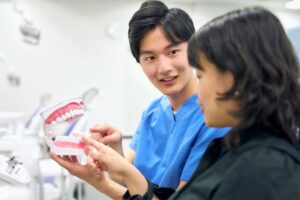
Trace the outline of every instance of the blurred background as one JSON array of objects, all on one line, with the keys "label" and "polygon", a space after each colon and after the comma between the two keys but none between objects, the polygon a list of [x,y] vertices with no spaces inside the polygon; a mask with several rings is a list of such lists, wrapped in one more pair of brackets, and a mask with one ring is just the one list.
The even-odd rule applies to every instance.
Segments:
[{"label": "blurred background", "polygon": [[[32,148],[37,144],[37,148],[32,150],[31,155],[42,152],[40,142],[36,137],[41,130],[41,120],[38,114],[42,108],[65,99],[78,96],[83,96],[89,90],[97,91],[90,98],[88,104],[89,116],[80,129],[84,131],[89,126],[96,123],[112,123],[121,129],[126,137],[125,146],[127,146],[131,136],[139,122],[142,112],[151,101],[160,95],[145,77],[138,63],[136,63],[130,52],[127,33],[129,19],[138,8],[143,1],[137,0],[0,0],[0,128],[0,134],[4,134],[0,139],[0,149],[14,146],[10,151],[15,151],[15,141],[22,141],[19,146],[21,153],[28,146]],[[230,10],[250,5],[258,5],[263,6],[274,12],[280,18],[300,57],[300,1],[276,0],[164,0],[169,7],[178,7],[184,9],[192,18],[197,29],[213,18]],[[29,195],[31,200],[38,199],[107,199],[86,185],[77,180],[65,185],[66,179],[72,179],[64,171],[52,172],[42,172],[43,168],[48,169],[53,163],[40,164],[44,155],[39,154],[24,166],[32,169],[31,165],[36,166],[40,173],[30,173],[35,184],[30,183],[32,191]],[[58,176],[62,181],[60,185],[53,181],[53,188],[40,186],[47,180],[51,180],[51,176],[54,181]],[[11,137],[5,138],[4,135],[19,135],[25,133],[32,137],[28,139]],[[15,199],[8,196],[0,199]],[[50,196],[58,191],[58,195]],[[6,188],[8,192],[12,188]],[[36,165],[32,163],[40,162]]]}]

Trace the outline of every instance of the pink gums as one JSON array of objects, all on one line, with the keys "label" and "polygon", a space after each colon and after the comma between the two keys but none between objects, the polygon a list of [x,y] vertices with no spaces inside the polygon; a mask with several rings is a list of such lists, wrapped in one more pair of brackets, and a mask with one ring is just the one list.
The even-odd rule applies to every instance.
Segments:
[{"label": "pink gums", "polygon": [[78,143],[74,142],[66,141],[55,141],[54,140],[53,145],[58,147],[69,148],[84,149],[87,145],[87,143],[82,141]]},{"label": "pink gums", "polygon": [[[66,105],[65,106],[58,109],[51,114],[49,116],[45,121],[45,124],[49,124],[53,121],[67,112],[71,110],[78,109],[82,109],[83,107],[83,102],[78,103],[74,102],[73,102],[71,103],[70,103]],[[83,115],[78,115],[68,120],[69,121],[71,121]]]}]

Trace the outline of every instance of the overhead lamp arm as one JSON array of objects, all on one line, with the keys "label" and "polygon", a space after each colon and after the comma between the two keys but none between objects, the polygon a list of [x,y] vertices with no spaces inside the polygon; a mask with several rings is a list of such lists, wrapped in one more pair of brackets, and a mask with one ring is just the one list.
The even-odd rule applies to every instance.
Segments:
[{"label": "overhead lamp arm", "polygon": [[0,65],[4,66],[6,68],[7,72],[6,78],[10,85],[15,86],[15,87],[20,86],[21,82],[21,80],[20,76],[16,74],[14,68],[10,65],[7,64],[7,60],[6,55],[0,52]]},{"label": "overhead lamp arm", "polygon": [[40,29],[36,28],[33,24],[32,20],[27,16],[25,14],[24,10],[20,9],[18,6],[17,0],[12,0],[12,3],[14,11],[20,15],[23,21],[19,28],[23,36],[23,41],[33,45],[37,45],[38,44],[40,39],[41,33]]}]

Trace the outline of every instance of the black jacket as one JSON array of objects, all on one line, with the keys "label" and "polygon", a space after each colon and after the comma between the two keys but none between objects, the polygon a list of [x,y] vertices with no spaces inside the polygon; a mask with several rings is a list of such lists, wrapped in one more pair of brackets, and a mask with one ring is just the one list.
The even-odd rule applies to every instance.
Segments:
[{"label": "black jacket", "polygon": [[254,127],[241,134],[241,144],[234,150],[226,151],[220,139],[215,141],[209,148],[203,158],[200,165],[189,182],[178,192],[172,195],[170,199],[203,200],[300,200],[300,152],[293,146],[285,140],[273,135],[272,133],[260,127]]}]

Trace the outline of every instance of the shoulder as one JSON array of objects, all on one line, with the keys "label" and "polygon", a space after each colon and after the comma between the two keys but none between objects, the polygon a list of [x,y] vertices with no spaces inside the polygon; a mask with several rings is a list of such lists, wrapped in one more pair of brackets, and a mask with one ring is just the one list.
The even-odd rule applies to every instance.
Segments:
[{"label": "shoulder", "polygon": [[254,139],[246,144],[241,146],[237,152],[240,156],[240,160],[241,160],[246,164],[255,168],[259,168],[260,170],[273,168],[280,169],[286,169],[291,167],[294,165],[300,165],[300,154],[294,146],[284,139],[278,137],[271,134]]},{"label": "shoulder", "polygon": [[290,194],[294,194],[300,197],[299,187],[300,181],[300,165],[298,161],[294,159],[294,157],[277,145],[270,145],[263,144],[232,154],[237,154],[236,160],[234,162],[229,168],[226,174],[224,175],[223,180],[219,189],[218,194],[224,197],[225,195],[232,197],[231,191],[240,191],[235,194],[239,198],[244,198],[244,196],[251,198],[260,199],[274,199],[275,197],[281,199],[295,199],[293,198],[288,198]]},{"label": "shoulder", "polygon": [[163,96],[161,96],[153,100],[146,109],[145,111],[149,111],[158,107],[163,103],[169,100],[168,99],[164,94]]},{"label": "shoulder", "polygon": [[168,98],[164,95],[156,99],[151,102],[148,107],[144,110],[143,115],[143,117],[145,117],[153,114],[159,111],[166,109],[167,106],[170,105]]},{"label": "shoulder", "polygon": [[277,135],[270,131],[261,129],[258,129],[258,131],[251,131],[241,136],[242,143],[236,150],[231,152],[242,162],[238,163],[242,166],[247,164],[250,168],[259,169],[258,172],[264,170],[268,170],[272,168],[282,170],[287,169],[295,165],[300,165],[300,154],[298,150],[289,142],[287,140],[277,136]]},{"label": "shoulder", "polygon": [[[236,163],[236,167],[238,167],[241,169],[239,173],[244,173],[242,174],[248,173],[260,175],[273,174],[269,172],[271,171],[284,172],[288,172],[285,170],[289,170],[293,168],[298,165],[299,165],[293,158],[293,157],[286,152],[279,149],[277,149],[271,146],[258,146],[255,148],[246,150],[241,153]],[[243,169],[247,169],[248,170],[243,170]],[[267,172],[266,174],[264,173]]]}]

